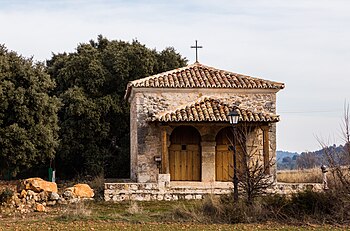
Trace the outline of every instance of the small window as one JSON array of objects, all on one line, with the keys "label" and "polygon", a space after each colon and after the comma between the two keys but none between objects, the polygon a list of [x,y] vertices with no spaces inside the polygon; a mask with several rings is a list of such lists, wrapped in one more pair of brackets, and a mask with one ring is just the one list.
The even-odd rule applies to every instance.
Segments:
[{"label": "small window", "polygon": [[182,145],[181,148],[182,150],[186,150],[187,149],[186,145]]}]

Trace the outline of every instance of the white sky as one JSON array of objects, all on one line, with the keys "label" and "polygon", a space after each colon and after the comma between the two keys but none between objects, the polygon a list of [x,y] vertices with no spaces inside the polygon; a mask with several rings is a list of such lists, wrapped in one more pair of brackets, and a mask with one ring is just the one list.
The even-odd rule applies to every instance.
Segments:
[{"label": "white sky", "polygon": [[190,48],[196,38],[204,48],[199,50],[199,61],[204,64],[231,71],[286,83],[286,88],[278,93],[278,111],[282,121],[278,123],[277,146],[279,150],[298,151],[310,151],[320,148],[315,136],[321,137],[331,143],[340,143],[340,127],[345,99],[350,100],[350,27],[350,1],[344,0],[215,0],[179,0],[167,1],[155,0],[151,1],[85,0],[68,1],[48,0],[43,1],[35,0],[28,1],[0,0],[0,43],[26,57],[33,56],[37,60],[43,61],[50,58],[52,53],[74,51],[78,43],[87,42],[101,34],[111,40],[114,39],[130,41],[136,38],[150,48],[161,50],[168,46],[172,46],[193,64],[196,54]]}]

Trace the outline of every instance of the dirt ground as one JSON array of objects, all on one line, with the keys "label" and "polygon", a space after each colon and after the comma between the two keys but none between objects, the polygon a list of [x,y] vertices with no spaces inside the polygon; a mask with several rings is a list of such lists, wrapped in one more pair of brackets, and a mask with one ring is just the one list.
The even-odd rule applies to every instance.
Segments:
[{"label": "dirt ground", "polygon": [[33,212],[25,214],[16,213],[11,210],[6,210],[0,214],[0,231],[4,230],[134,230],[155,230],[160,231],[164,230],[168,231],[175,230],[347,230],[348,228],[344,226],[318,225],[308,224],[289,224],[273,223],[269,222],[256,224],[203,224],[196,221],[183,221],[174,219],[171,216],[173,209],[184,204],[191,207],[191,203],[198,203],[193,201],[183,202],[185,201],[178,201],[176,202],[145,202],[141,203],[129,202],[118,203],[96,202],[89,202],[67,205],[60,205],[49,208],[47,212]]},{"label": "dirt ground", "polygon": [[16,220],[11,221],[7,220],[8,221],[1,221],[0,230],[67,230],[142,230],[170,231],[185,230],[245,230],[250,231],[258,230],[256,231],[267,230],[318,230],[349,230],[349,228],[324,225],[325,226],[307,225],[302,225],[298,226],[294,225],[288,225],[271,223],[263,224],[204,224],[182,223],[170,223],[148,222],[135,223],[125,222],[118,222],[106,220],[90,220],[66,222],[62,222],[49,220],[50,221],[36,220]]}]

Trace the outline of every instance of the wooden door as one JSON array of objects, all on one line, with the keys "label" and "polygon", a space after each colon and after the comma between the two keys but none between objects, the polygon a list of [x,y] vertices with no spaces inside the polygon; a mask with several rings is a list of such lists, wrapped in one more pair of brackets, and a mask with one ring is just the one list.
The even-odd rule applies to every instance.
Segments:
[{"label": "wooden door", "polygon": [[171,180],[176,181],[201,181],[201,167],[200,144],[200,136],[198,132],[195,128],[187,126],[180,126],[174,130],[170,138],[171,142],[169,149],[169,160],[170,174]]},{"label": "wooden door", "polygon": [[[232,142],[233,136],[231,128],[226,128],[221,130],[218,134],[216,138],[216,150],[215,163],[216,177],[216,181],[232,181],[233,177],[233,172],[234,172],[233,168],[234,164],[233,159],[233,151]],[[242,148],[236,141],[236,150],[237,172],[241,167]]]},{"label": "wooden door", "polygon": [[229,145],[217,145],[216,148],[215,166],[216,170],[216,181],[231,181],[233,176],[233,152],[229,150]]}]

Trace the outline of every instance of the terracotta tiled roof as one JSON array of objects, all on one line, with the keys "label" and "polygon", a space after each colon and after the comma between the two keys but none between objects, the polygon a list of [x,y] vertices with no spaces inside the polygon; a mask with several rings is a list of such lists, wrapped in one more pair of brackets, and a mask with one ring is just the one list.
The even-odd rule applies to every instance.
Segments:
[{"label": "terracotta tiled roof", "polygon": [[[228,118],[227,116],[234,107],[220,102],[220,100],[208,98],[204,98],[198,102],[193,103],[183,107],[174,111],[166,112],[152,117],[151,121],[168,122],[207,122],[211,121],[216,122],[228,122]],[[252,112],[252,110],[235,107],[240,116],[239,121],[244,122],[279,122],[279,116],[271,113]]]},{"label": "terracotta tiled roof", "polygon": [[240,74],[222,70],[200,64],[201,63],[194,63],[194,64],[181,68],[176,69],[166,72],[129,82],[126,92],[125,99],[129,96],[132,87],[141,88],[227,88],[250,89],[284,89],[284,84]]}]

